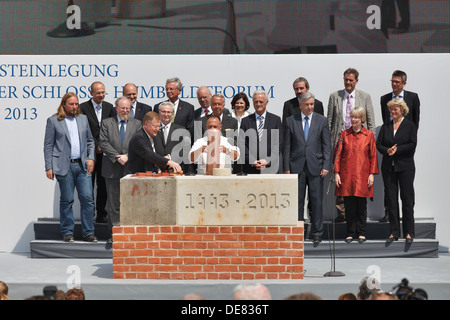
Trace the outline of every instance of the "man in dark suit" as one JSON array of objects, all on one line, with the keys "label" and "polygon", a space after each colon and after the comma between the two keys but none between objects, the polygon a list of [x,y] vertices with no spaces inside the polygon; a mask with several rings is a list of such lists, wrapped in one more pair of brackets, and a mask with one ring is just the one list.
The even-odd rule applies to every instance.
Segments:
[{"label": "man in dark suit", "polygon": [[[393,91],[382,96],[380,100],[382,118],[383,120],[383,124],[389,124],[392,120],[387,104],[390,101],[396,98],[402,99],[407,105],[409,109],[409,113],[406,116],[406,118],[412,121],[416,125],[417,129],[419,128],[420,112],[420,101],[417,93],[409,91],[404,90],[407,80],[407,74],[403,71],[399,70],[395,70],[392,75],[391,80],[391,86]],[[389,222],[389,215],[387,203],[387,196],[385,193],[385,216],[378,221],[381,222]],[[387,189],[385,185],[385,192]]]},{"label": "man in dark suit", "polygon": [[[168,99],[174,106],[175,113],[174,114],[173,122],[184,127],[190,132],[191,136],[191,141],[194,133],[194,106],[186,101],[179,99],[179,95],[181,94],[183,85],[179,78],[171,78],[166,80],[166,84],[165,88]],[[159,108],[160,102],[154,106],[154,111],[159,114]]]},{"label": "man in dark suit", "polygon": [[280,117],[267,111],[268,99],[267,93],[262,90],[256,90],[253,95],[253,105],[256,112],[242,119],[239,135],[239,146],[241,150],[241,154],[246,156],[240,158],[243,159],[243,172],[250,174],[268,173],[275,174],[280,172],[281,164],[282,138],[282,125]]},{"label": "man in dark suit", "polygon": [[311,233],[313,237],[314,244],[318,244],[322,241],[323,227],[323,214],[322,207],[323,185],[323,179],[328,173],[331,168],[331,147],[330,134],[327,119],[323,116],[313,112],[314,108],[314,95],[309,92],[305,92],[300,98],[300,105],[301,113],[288,117],[284,126],[283,155],[284,172],[298,174],[298,200],[299,220],[304,220],[303,214],[304,208],[306,185],[310,190],[310,199],[312,208],[311,219]]},{"label": "man in dark suit", "polygon": [[409,91],[403,90],[407,82],[407,74],[403,71],[399,70],[395,70],[392,75],[391,82],[391,86],[393,91],[382,96],[380,100],[381,108],[381,112],[384,125],[388,123],[392,120],[387,104],[388,102],[398,97],[404,100],[407,105],[409,109],[409,113],[405,116],[417,125],[415,126],[419,129],[420,111],[420,101],[417,93]]},{"label": "man in dark suit", "polygon": [[107,195],[105,181],[101,174],[103,154],[101,147],[99,145],[99,139],[101,124],[104,119],[110,118],[113,114],[113,110],[114,108],[112,104],[104,101],[106,93],[104,84],[98,81],[91,84],[90,91],[91,99],[81,104],[80,105],[81,112],[87,116],[91,132],[95,142],[96,164],[94,171],[92,174],[93,185],[97,183],[96,206],[96,211],[97,213],[96,222],[106,223],[106,217],[107,213],[105,208],[107,199]]},{"label": "man in dark suit", "polygon": [[119,97],[115,103],[115,108],[117,116],[105,119],[102,123],[100,134],[100,146],[103,152],[102,175],[105,179],[107,194],[107,203],[106,210],[108,214],[107,218],[109,229],[109,237],[108,242],[112,242],[112,227],[119,224],[120,220],[120,180],[125,174],[125,170],[128,160],[128,148],[130,140],[141,127],[141,121],[130,118],[131,101],[126,97]]},{"label": "man in dark suit", "polygon": [[197,89],[197,98],[200,105],[200,107],[195,110],[194,113],[194,118],[195,120],[199,120],[201,118],[209,115],[212,114],[212,110],[210,104],[212,95],[210,90],[207,86],[202,86]]},{"label": "man in dark suit", "polygon": [[164,170],[168,167],[171,168],[176,172],[181,171],[181,166],[177,163],[162,156],[156,153],[154,141],[161,127],[160,118],[159,114],[152,111],[146,114],[143,119],[143,126],[130,140],[128,152],[128,165],[126,169],[126,174],[134,174],[137,172],[142,172]]},{"label": "man in dark suit", "polygon": [[[293,87],[296,97],[293,98],[285,102],[283,108],[283,114],[282,121],[284,125],[286,118],[290,116],[295,114],[300,113],[299,98],[304,92],[308,92],[310,88],[309,83],[307,79],[303,77],[298,77],[300,78],[295,79],[293,83]],[[314,112],[319,114],[324,115],[324,111],[322,102],[315,98],[314,103]]]},{"label": "man in dark suit", "polygon": [[97,242],[94,232],[94,204],[92,184],[90,176],[94,169],[95,163],[94,140],[91,133],[86,116],[80,114],[77,95],[70,92],[64,95],[56,114],[47,119],[47,123],[45,131],[44,146],[45,169],[47,178],[53,180],[56,176],[60,189],[60,230],[65,242],[74,242],[74,218],[72,206],[74,199],[74,191],[76,187],[80,203],[80,215],[82,222],[81,227],[83,240],[90,242]]},{"label": "man in dark suit", "polygon": [[[227,138],[232,145],[236,145],[236,136],[238,128],[238,123],[236,119],[231,116],[229,112],[226,115],[224,111],[225,109],[225,98],[222,94],[214,94],[211,98],[211,104],[212,114],[219,117],[222,125],[222,129],[221,131],[223,136]],[[202,122],[202,137],[206,131],[206,126],[209,115],[205,117],[201,118]]]},{"label": "man in dark suit", "polygon": [[189,134],[185,128],[177,124],[171,122],[172,117],[174,112],[172,103],[168,101],[166,102],[162,102],[159,107],[159,113],[161,120],[161,128],[155,138],[155,149],[158,154],[176,162],[181,164],[184,173],[192,168],[190,168],[188,158],[191,145]]},{"label": "man in dark suit", "polygon": [[133,118],[142,121],[142,120],[144,116],[147,112],[152,111],[152,107],[144,103],[137,101],[137,95],[138,93],[136,85],[132,84],[133,83],[129,83],[124,86],[123,92],[123,96],[128,97],[131,101],[130,119],[131,118]]}]

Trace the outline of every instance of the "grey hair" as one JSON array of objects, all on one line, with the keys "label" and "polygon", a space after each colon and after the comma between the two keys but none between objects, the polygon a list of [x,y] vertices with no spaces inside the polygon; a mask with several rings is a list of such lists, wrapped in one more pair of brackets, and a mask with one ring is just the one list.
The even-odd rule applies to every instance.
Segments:
[{"label": "grey hair", "polygon": [[269,100],[269,98],[265,90],[258,89],[260,90],[256,90],[253,94],[253,97],[258,94],[263,94],[265,97],[265,101],[268,102]]},{"label": "grey hair", "polygon": [[315,99],[314,93],[313,95],[311,92],[307,91],[300,95],[299,99],[300,105],[303,101],[308,100],[312,98]]},{"label": "grey hair", "polygon": [[180,79],[176,77],[172,77],[174,78],[170,78],[166,80],[166,84],[174,82],[177,84],[177,89],[180,90],[181,90],[183,85]]}]

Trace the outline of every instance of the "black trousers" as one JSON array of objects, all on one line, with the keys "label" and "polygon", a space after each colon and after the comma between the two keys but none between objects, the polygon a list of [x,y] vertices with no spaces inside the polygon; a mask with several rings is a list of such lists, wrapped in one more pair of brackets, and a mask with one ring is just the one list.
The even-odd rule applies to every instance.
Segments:
[{"label": "black trousers", "polygon": [[367,198],[363,197],[349,196],[345,196],[344,199],[347,233],[347,237],[357,238],[357,237],[366,235],[366,229],[367,207]]},{"label": "black trousers", "polygon": [[101,169],[102,166],[103,154],[96,154],[96,161],[94,170],[92,174],[93,190],[95,193],[95,183],[97,184],[96,201],[96,206],[97,218],[101,217],[105,218],[107,215],[106,209],[107,197],[106,185],[104,177],[102,176]]},{"label": "black trousers", "polygon": [[386,179],[385,185],[387,189],[386,195],[388,196],[387,201],[389,212],[390,233],[395,237],[400,237],[400,213],[398,197],[400,191],[400,198],[402,202],[402,229],[404,238],[408,233],[411,237],[415,237],[414,222],[414,214],[415,196],[414,187],[415,169],[398,172],[394,172],[393,166],[388,172],[383,173],[383,179]]}]

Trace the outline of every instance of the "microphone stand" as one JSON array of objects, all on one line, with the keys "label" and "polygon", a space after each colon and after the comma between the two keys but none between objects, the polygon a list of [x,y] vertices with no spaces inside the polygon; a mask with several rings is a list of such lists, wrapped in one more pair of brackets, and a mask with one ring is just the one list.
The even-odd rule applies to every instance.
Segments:
[{"label": "microphone stand", "polygon": [[[342,272],[338,271],[335,270],[335,263],[336,259],[335,252],[335,222],[333,218],[332,219],[332,236],[333,240],[332,255],[332,270],[324,274],[324,277],[337,277],[344,276],[346,275]],[[331,172],[332,176],[329,182],[327,192],[327,196],[329,193],[331,185],[334,181],[334,170],[336,161],[336,157],[334,157],[332,168]],[[338,153],[336,154],[339,154],[341,146],[341,142],[342,142],[344,138],[340,138],[338,142]],[[334,195],[333,198],[334,200]]]}]

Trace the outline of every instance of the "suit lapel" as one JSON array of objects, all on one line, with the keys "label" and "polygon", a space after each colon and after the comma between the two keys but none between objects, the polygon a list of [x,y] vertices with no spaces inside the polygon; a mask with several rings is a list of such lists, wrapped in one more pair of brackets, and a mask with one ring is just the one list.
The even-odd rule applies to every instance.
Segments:
[{"label": "suit lapel", "polygon": [[298,131],[299,131],[299,135],[301,139],[302,140],[306,142],[304,135],[304,133],[302,121],[302,112],[298,113],[294,116],[296,126]]},{"label": "suit lapel", "polygon": [[64,132],[69,143],[70,145],[71,141],[70,136],[67,125],[65,119],[61,120],[57,120],[57,121],[61,126]]}]

